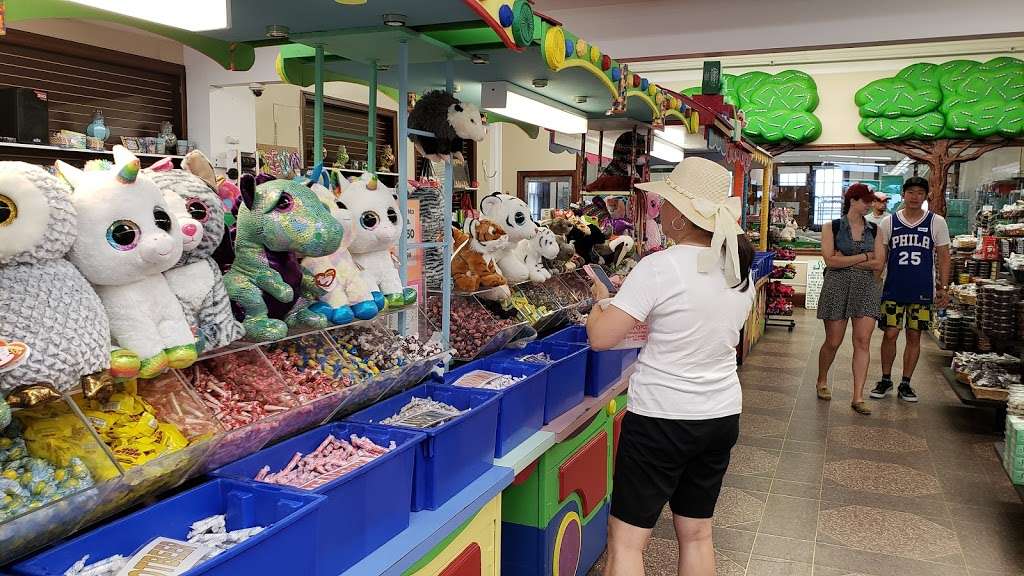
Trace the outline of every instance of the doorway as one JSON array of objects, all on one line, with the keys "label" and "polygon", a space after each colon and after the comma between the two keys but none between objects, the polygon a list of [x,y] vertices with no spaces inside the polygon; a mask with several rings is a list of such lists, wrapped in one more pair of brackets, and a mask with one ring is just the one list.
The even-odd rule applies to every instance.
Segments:
[{"label": "doorway", "polygon": [[538,222],[550,218],[551,211],[557,209],[563,210],[568,209],[577,188],[576,183],[576,172],[571,170],[553,170],[549,171],[517,171],[518,181],[517,196],[529,206],[532,218]]}]

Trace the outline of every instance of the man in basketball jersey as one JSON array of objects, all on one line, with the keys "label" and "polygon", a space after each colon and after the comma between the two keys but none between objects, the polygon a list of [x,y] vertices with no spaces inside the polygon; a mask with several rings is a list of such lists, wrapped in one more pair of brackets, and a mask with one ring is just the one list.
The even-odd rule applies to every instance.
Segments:
[{"label": "man in basketball jersey", "polygon": [[884,398],[893,387],[891,372],[896,356],[898,336],[903,327],[907,327],[901,383],[898,388],[898,397],[904,401],[917,402],[918,398],[911,385],[910,381],[919,358],[921,332],[930,328],[932,303],[944,308],[948,301],[947,287],[950,273],[950,237],[945,219],[922,208],[928,193],[928,181],[919,177],[912,177],[903,184],[903,209],[883,219],[878,228],[888,251],[885,283],[883,290],[879,327],[885,332],[881,348],[882,378],[870,394],[871,398]]}]

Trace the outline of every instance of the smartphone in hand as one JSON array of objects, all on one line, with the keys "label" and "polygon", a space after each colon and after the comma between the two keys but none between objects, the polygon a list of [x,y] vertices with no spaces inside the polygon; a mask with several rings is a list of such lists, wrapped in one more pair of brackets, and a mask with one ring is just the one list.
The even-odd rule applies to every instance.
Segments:
[{"label": "smartphone in hand", "polygon": [[601,283],[606,286],[610,294],[616,293],[618,288],[610,279],[602,267],[593,264],[584,265],[584,270],[589,277],[593,280]]}]

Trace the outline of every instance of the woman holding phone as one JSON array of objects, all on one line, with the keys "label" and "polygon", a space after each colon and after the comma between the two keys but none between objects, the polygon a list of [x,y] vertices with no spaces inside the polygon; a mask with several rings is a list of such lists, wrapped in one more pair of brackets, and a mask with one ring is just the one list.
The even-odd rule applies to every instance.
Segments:
[{"label": "woman holding phone", "polygon": [[879,315],[882,287],[876,273],[883,269],[885,262],[884,241],[876,225],[865,219],[875,201],[875,195],[865,184],[857,183],[850,186],[844,194],[843,216],[823,225],[821,254],[827,266],[819,300],[817,318],[823,321],[825,329],[825,339],[819,351],[817,394],[820,399],[827,401],[832,398],[828,383],[828,373],[845,336],[847,324],[852,322],[854,351],[852,366],[854,383],[851,409],[862,415],[870,415],[871,411],[864,401],[863,392],[870,360],[870,340]]},{"label": "woman holding phone", "polygon": [[740,199],[731,195],[731,174],[717,163],[693,156],[682,160],[665,181],[636,184],[639,188],[659,194],[666,201],[661,212],[666,232],[677,245],[643,257],[611,300],[606,285],[596,281],[591,288],[597,302],[586,322],[591,348],[601,350],[616,347],[637,323],[647,323],[649,333],[630,380],[627,412],[622,422],[614,476],[605,576],[643,576],[643,550],[666,503],[670,504],[679,547],[678,574],[689,576],[714,576],[715,566],[712,538],[712,519],[732,448],[738,437],[742,397],[736,362],[736,345],[755,296],[748,276],[755,251],[737,224],[740,213]]}]

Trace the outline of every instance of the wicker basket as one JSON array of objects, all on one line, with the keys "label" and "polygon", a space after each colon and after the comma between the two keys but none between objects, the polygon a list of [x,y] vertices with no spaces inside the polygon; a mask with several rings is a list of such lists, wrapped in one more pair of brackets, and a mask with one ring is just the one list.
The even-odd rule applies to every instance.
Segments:
[{"label": "wicker basket", "polygon": [[71,145],[69,139],[64,135],[59,132],[51,132],[49,138],[50,145],[55,146],[63,148],[69,148]]},{"label": "wicker basket", "polygon": [[977,399],[993,400],[1000,401],[1007,401],[1009,392],[1007,389],[982,387],[971,384],[972,391]]}]

